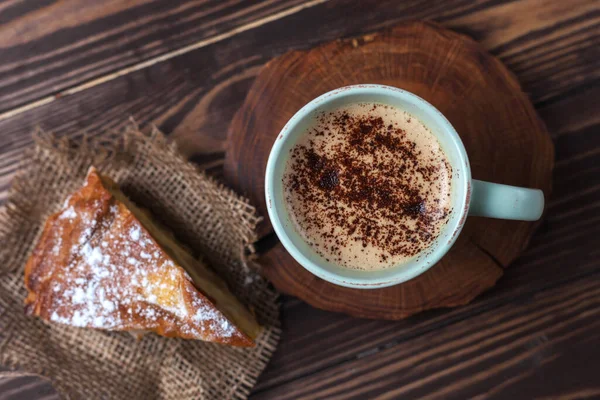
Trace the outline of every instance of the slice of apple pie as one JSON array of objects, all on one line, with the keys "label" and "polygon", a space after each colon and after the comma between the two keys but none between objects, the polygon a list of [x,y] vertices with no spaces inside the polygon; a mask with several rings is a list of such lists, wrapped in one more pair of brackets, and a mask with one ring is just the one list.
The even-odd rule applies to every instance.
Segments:
[{"label": "slice of apple pie", "polygon": [[108,177],[101,176],[93,166],[89,171],[83,187],[71,195],[65,202],[62,210],[47,219],[41,238],[25,267],[25,283],[29,293],[25,301],[27,313],[50,321],[81,327],[118,331],[129,331],[135,334],[154,332],[164,336],[203,340],[237,346],[252,346],[260,328],[254,317],[232,294],[223,280],[179,245],[172,235],[152,220],[149,214],[131,202]]}]

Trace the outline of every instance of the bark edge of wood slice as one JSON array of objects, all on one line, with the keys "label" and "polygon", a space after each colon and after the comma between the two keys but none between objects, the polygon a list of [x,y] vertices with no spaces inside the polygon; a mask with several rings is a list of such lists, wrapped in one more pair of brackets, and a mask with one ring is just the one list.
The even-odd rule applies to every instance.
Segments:
[{"label": "bark edge of wood slice", "polygon": [[[259,74],[229,128],[224,172],[226,181],[239,193],[249,198],[265,221],[258,227],[261,236],[271,232],[264,196],[264,173],[271,146],[285,123],[304,105],[319,95],[343,86],[368,83],[395,86],[415,93],[431,103],[449,119],[462,139],[469,155],[473,178],[501,183],[542,189],[547,197],[550,193],[554,154],[553,144],[543,124],[515,78],[503,64],[470,38],[428,22],[409,22],[385,31],[356,38],[333,41],[307,51],[292,51],[269,62]],[[525,249],[537,223],[470,217],[455,245],[443,259],[423,274],[403,284],[381,289],[352,289],[333,285],[316,277],[295,262],[280,244],[259,258],[263,274],[282,292],[296,296],[316,307],[364,318],[401,319],[428,309],[464,305],[494,285],[508,265]]]}]

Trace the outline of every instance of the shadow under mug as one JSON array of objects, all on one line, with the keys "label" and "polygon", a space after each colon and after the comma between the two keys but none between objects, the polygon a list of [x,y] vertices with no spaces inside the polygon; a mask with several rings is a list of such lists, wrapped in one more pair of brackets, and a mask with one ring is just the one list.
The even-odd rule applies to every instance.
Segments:
[{"label": "shadow under mug", "polygon": [[[265,193],[269,218],[278,237],[285,248],[298,263],[313,274],[336,285],[366,289],[380,288],[402,283],[423,273],[443,257],[455,242],[465,223],[467,216],[481,216],[493,218],[532,221],[539,219],[544,209],[544,196],[542,191],[480,181],[472,179],[468,157],[461,139],[452,125],[434,106],[412,93],[391,86],[365,84],[344,87],[327,93],[309,102],[290,119],[279,134],[270,152],[265,175]],[[298,233],[290,218],[284,200],[283,175],[291,150],[297,141],[312,125],[317,114],[351,104],[376,102],[396,107],[409,113],[425,124],[437,138],[453,169],[451,188],[452,209],[447,222],[434,242],[427,248],[407,262],[382,270],[368,271],[348,269],[327,261],[313,250]]]}]

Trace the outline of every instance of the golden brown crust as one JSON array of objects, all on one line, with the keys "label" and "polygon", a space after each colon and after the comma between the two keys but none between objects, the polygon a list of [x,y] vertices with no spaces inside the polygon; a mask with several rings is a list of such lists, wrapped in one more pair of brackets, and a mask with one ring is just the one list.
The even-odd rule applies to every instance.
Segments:
[{"label": "golden brown crust", "polygon": [[[254,346],[254,341],[217,308],[213,300],[195,287],[186,271],[161,247],[135,215],[106,188],[96,170],[91,168],[83,187],[66,200],[62,210],[48,218],[40,239],[25,267],[25,283],[29,293],[25,301],[27,313],[49,321],[90,328],[124,331],[152,331],[164,336],[203,340],[238,346]],[[229,291],[232,304],[242,307]],[[252,320],[248,325],[257,324]]]}]

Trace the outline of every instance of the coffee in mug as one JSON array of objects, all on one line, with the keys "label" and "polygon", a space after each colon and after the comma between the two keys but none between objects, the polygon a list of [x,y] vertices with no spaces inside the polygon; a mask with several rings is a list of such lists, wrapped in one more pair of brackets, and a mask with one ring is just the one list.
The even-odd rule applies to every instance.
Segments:
[{"label": "coffee in mug", "polygon": [[451,211],[452,168],[438,140],[424,123],[404,110],[383,103],[354,103],[318,113],[313,121],[291,149],[283,178],[285,204],[294,226],[300,236],[325,260],[345,268],[359,270],[380,270],[396,266],[416,257],[431,246],[440,233]]},{"label": "coffee in mug", "polygon": [[468,216],[530,221],[539,220],[544,208],[544,194],[539,190],[482,181],[472,178],[468,155],[458,133],[440,111],[419,96],[402,89],[377,84],[361,84],[337,89],[315,98],[293,115],[277,136],[270,153],[265,172],[265,195],[268,214],[274,230],[284,247],[297,262],[314,275],[337,285],[360,289],[384,288],[407,281],[425,272],[434,265],[450,250],[460,234]]}]

